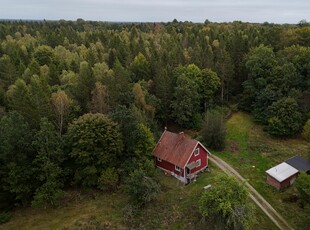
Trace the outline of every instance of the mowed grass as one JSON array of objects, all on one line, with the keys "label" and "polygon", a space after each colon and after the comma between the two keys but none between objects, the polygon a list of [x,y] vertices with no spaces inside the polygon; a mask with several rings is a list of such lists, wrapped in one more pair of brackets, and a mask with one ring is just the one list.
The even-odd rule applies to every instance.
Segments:
[{"label": "mowed grass", "polygon": [[232,116],[227,122],[227,145],[225,151],[217,153],[216,154],[232,165],[243,177],[247,179],[250,184],[261,193],[266,200],[271,203],[274,207],[291,225],[294,229],[306,229],[308,220],[310,213],[300,207],[294,198],[297,191],[294,185],[282,191],[278,191],[265,183],[266,179],[266,175],[265,171],[274,166],[296,155],[300,155],[306,158],[309,158],[310,144],[300,139],[277,139],[273,138],[263,131],[262,127],[256,124],[248,114],[239,112],[232,115]]},{"label": "mowed grass", "polygon": [[[84,195],[82,193],[76,201],[73,200],[65,205],[54,209],[39,210],[31,208],[23,209],[14,212],[10,222],[0,227],[2,229],[211,229],[211,224],[207,220],[202,227],[201,217],[198,207],[198,202],[204,187],[209,184],[214,186],[214,177],[224,173],[210,162],[211,172],[205,172],[201,173],[196,182],[186,186],[183,185],[174,178],[166,175],[162,171],[158,171],[161,183],[161,192],[155,201],[145,207],[136,215],[132,215],[126,194],[120,191],[114,194],[107,194],[98,192],[91,195]],[[272,222],[256,206],[256,222],[254,228],[265,229],[276,229]]]}]

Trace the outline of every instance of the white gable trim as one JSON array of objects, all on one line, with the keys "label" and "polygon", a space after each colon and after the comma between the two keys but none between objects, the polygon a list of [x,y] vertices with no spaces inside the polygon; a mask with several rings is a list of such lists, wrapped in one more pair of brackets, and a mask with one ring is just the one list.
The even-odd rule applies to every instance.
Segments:
[{"label": "white gable trim", "polygon": [[194,152],[195,148],[196,149],[199,142],[197,142],[197,143],[191,152],[190,156],[189,157],[184,166],[184,168],[185,168],[189,161]]},{"label": "white gable trim", "polygon": [[203,144],[202,146],[202,143],[198,141],[198,142],[203,149],[210,155],[212,155],[204,146]]},{"label": "white gable trim", "polygon": [[185,166],[184,164],[184,168],[185,168],[189,161],[194,152],[198,145],[200,145],[207,153],[208,154],[212,155],[211,154],[198,140],[197,143],[193,149],[187,161],[186,162]]}]

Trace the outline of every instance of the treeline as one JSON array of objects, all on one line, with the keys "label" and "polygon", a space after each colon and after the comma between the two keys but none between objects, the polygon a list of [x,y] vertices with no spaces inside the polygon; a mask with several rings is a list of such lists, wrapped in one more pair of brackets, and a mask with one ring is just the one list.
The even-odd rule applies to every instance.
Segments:
[{"label": "treeline", "polygon": [[[310,27],[306,24],[293,25],[253,24],[239,22],[218,24],[206,21],[203,25],[187,22],[155,23],[115,23],[89,22],[80,19],[76,21],[35,22],[5,21],[0,23],[0,114],[1,118],[0,137],[0,194],[2,207],[16,203],[54,204],[62,194],[64,188],[69,186],[94,187],[110,191],[126,180],[135,185],[135,178],[146,183],[142,190],[156,190],[155,182],[145,178],[152,178],[151,152],[163,125],[173,123],[185,128],[201,129],[205,112],[217,106],[236,104],[243,110],[251,112],[257,121],[265,125],[267,131],[274,136],[283,137],[298,135],[308,118],[310,106]],[[133,197],[138,196],[133,190]]]}]

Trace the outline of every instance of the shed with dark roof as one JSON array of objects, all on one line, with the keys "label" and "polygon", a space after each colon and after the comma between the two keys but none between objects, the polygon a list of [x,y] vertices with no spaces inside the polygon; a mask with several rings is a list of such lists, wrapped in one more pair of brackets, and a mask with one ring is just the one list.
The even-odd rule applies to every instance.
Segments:
[{"label": "shed with dark roof", "polygon": [[300,172],[304,172],[308,174],[310,174],[310,165],[309,161],[308,161],[302,157],[300,156],[295,156],[285,161],[288,164],[295,168]]},{"label": "shed with dark roof", "polygon": [[267,175],[267,179],[266,182],[279,190],[289,186],[290,185],[294,182],[297,177],[298,173],[298,170],[288,164],[284,162],[282,162],[282,163],[273,167],[266,171]]}]

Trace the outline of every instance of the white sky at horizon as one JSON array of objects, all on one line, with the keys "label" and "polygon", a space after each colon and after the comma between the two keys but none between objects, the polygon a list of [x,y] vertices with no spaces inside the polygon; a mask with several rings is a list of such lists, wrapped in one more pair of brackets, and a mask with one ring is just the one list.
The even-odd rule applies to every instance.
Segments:
[{"label": "white sky at horizon", "polygon": [[297,23],[303,19],[310,21],[310,0],[259,0],[167,0],[72,0],[0,0],[0,19],[14,19],[57,20],[61,19],[70,20],[75,20],[82,17],[84,20],[107,21],[153,22],[164,22],[171,21],[175,18],[180,21],[184,21],[203,22],[207,19],[214,22],[223,22],[236,21],[251,22],[290,23]]}]

